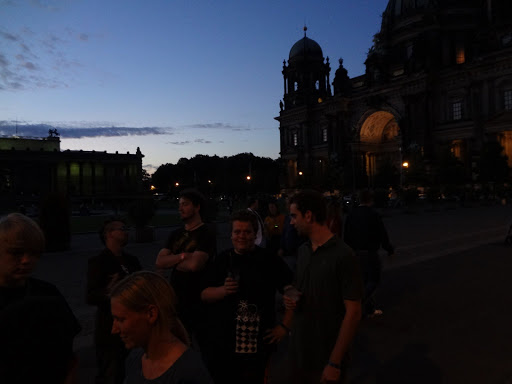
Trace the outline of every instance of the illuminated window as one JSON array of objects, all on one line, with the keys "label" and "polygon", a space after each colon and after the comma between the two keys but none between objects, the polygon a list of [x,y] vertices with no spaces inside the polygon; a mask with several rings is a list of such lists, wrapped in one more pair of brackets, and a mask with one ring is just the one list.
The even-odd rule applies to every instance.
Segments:
[{"label": "illuminated window", "polygon": [[512,90],[508,90],[504,92],[504,109],[507,110],[512,110]]},{"label": "illuminated window", "polygon": [[320,89],[320,84],[318,79],[315,83],[315,89],[318,90]]},{"label": "illuminated window", "polygon": [[464,47],[462,44],[458,44],[456,50],[456,64],[461,64],[465,63],[465,52]]},{"label": "illuminated window", "polygon": [[298,145],[298,135],[297,133],[293,133],[293,145],[296,146]]},{"label": "illuminated window", "polygon": [[462,119],[462,102],[459,101],[457,102],[452,103],[452,119],[454,120],[458,120]]},{"label": "illuminated window", "polygon": [[463,144],[461,140],[455,140],[452,142],[451,149],[450,147],[451,152],[454,156],[456,158],[460,160],[461,160],[462,156],[462,146]]},{"label": "illuminated window", "polygon": [[327,128],[323,128],[322,133],[322,140],[323,142],[327,142],[328,140],[328,132]]},{"label": "illuminated window", "polygon": [[298,89],[298,82],[295,82],[294,85],[294,91],[297,91]]}]

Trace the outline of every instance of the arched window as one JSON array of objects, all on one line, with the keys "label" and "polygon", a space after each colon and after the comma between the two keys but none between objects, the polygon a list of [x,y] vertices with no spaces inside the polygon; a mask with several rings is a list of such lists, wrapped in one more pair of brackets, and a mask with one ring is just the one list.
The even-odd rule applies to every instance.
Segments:
[{"label": "arched window", "polygon": [[504,91],[504,109],[508,111],[512,110],[512,90],[509,89]]}]

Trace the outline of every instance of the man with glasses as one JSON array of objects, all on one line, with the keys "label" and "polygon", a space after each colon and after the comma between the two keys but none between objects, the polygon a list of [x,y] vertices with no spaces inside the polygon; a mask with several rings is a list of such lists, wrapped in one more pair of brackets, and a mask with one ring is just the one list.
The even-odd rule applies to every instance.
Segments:
[{"label": "man with glasses", "polygon": [[105,247],[99,255],[90,258],[88,262],[87,283],[87,304],[97,306],[95,329],[95,341],[98,371],[96,378],[96,384],[104,383],[121,384],[124,378],[124,361],[126,357],[126,349],[118,336],[110,334],[113,322],[110,307],[110,300],[108,296],[108,288],[113,281],[117,281],[132,273],[142,269],[139,260],[134,256],[127,253],[122,250],[128,241],[128,228],[123,220],[119,218],[112,218],[105,221],[99,232],[100,238]]}]

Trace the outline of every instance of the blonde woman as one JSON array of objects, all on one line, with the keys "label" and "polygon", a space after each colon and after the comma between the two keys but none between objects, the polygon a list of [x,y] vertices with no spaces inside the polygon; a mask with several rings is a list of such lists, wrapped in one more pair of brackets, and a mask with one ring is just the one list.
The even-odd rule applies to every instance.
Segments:
[{"label": "blonde woman", "polygon": [[176,297],[174,291],[168,282],[161,276],[153,272],[143,271],[128,276],[113,287],[110,295],[113,320],[112,334],[118,334],[128,349],[133,349],[126,361],[126,371],[125,384],[149,383],[154,384],[176,384],[187,383],[208,384],[213,383],[198,354],[189,348],[189,340],[187,332],[176,315],[175,308]]}]

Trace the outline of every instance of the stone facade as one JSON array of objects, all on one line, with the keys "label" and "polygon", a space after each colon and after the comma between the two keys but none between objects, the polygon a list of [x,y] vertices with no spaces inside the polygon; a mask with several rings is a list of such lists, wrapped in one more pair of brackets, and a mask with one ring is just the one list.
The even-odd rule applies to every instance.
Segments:
[{"label": "stone facade", "polygon": [[0,194],[7,197],[32,196],[44,196],[50,194],[56,194],[73,197],[88,198],[103,198],[117,196],[131,196],[141,191],[142,175],[142,155],[138,147],[135,154],[125,154],[90,151],[60,151],[60,138],[52,135],[46,138],[8,137],[0,137]]},{"label": "stone facade", "polygon": [[483,143],[498,140],[504,148],[512,167],[512,1],[446,0],[390,0],[383,16],[381,28],[367,57],[365,75],[349,78],[341,60],[331,87],[328,83],[330,69],[329,58],[324,59],[320,45],[305,36],[291,48],[288,63],[283,63],[284,96],[280,114],[276,119],[280,122],[281,157],[284,167],[283,187],[292,188],[304,185],[322,185],[329,188],[329,181],[338,178],[337,184],[346,190],[374,184],[376,176],[385,164],[394,168],[397,175],[402,172],[402,162],[420,153],[428,172],[435,172],[442,151],[449,151],[464,164],[467,180],[476,179],[475,168]]}]

